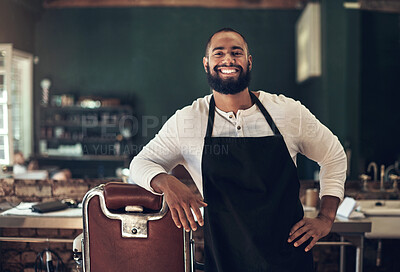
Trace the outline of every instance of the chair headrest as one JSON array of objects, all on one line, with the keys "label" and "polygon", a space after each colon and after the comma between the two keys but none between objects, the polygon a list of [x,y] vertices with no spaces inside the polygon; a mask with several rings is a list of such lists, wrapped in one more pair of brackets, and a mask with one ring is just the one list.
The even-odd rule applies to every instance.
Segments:
[{"label": "chair headrest", "polygon": [[125,183],[117,182],[110,182],[105,185],[104,190],[104,196],[107,208],[112,210],[116,210],[123,209],[127,206],[141,206],[147,209],[153,210],[157,211],[161,209],[162,205],[162,197],[154,194],[141,187],[137,185]]}]

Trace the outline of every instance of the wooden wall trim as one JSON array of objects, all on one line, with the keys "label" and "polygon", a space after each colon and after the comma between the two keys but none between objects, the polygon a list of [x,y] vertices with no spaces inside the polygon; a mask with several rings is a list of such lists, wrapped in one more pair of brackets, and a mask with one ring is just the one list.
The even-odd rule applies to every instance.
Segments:
[{"label": "wooden wall trim", "polygon": [[308,0],[44,0],[43,4],[45,8],[72,8],[95,7],[192,7],[215,8],[232,8],[255,9],[302,9]]},{"label": "wooden wall trim", "polygon": [[40,0],[11,0],[11,2],[12,2],[19,6],[24,8],[29,11],[34,13],[38,13],[42,11],[42,1]]},{"label": "wooden wall trim", "polygon": [[358,0],[362,3],[360,8],[364,10],[378,11],[387,12],[400,13],[400,1],[398,0]]}]

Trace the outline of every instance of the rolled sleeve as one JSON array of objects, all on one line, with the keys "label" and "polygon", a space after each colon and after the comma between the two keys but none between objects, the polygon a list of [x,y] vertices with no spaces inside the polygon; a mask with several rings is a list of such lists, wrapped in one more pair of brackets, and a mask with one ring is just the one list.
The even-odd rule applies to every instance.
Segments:
[{"label": "rolled sleeve", "polygon": [[152,179],[159,174],[163,173],[167,173],[175,166],[183,161],[182,155],[180,149],[179,140],[177,130],[176,114],[174,114],[164,125],[157,135],[148,143],[138,155],[133,158],[130,165],[130,178],[133,182],[155,194],[157,194],[151,186]]},{"label": "rolled sleeve", "polygon": [[301,104],[301,125],[300,127],[302,131],[299,144],[301,153],[307,157],[317,162],[320,167],[320,172],[319,176],[320,180],[320,197],[327,195],[338,197],[342,201],[344,197],[344,186],[346,178],[347,160],[343,147],[338,139],[328,128],[318,121],[312,113],[305,107]]}]

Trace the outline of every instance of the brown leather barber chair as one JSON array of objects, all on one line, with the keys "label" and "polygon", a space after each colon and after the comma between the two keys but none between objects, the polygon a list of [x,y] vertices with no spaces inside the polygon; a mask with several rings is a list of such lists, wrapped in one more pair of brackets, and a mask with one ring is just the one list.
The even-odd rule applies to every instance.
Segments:
[{"label": "brown leather barber chair", "polygon": [[175,226],[167,206],[162,196],[157,196],[136,185],[116,182],[112,182],[94,188],[87,193],[83,201],[83,235],[81,239],[82,251],[82,263],[83,271],[101,272],[112,271],[169,272],[186,272],[193,271],[191,259],[191,249],[189,235]]}]

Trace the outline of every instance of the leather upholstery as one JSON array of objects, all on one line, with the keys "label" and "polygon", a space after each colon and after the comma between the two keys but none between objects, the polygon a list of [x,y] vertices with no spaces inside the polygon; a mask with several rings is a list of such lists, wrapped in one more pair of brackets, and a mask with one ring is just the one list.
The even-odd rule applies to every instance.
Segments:
[{"label": "leather upholstery", "polygon": [[162,197],[155,195],[148,191],[136,185],[126,183],[114,182],[110,182],[105,185],[104,190],[104,195],[106,203],[107,208],[111,210],[116,210],[123,209],[127,206],[142,206],[147,209],[159,211],[162,206]]},{"label": "leather upholstery", "polygon": [[[160,272],[184,272],[184,250],[183,233],[182,229],[178,229],[173,222],[169,211],[162,219],[148,222],[148,238],[122,238],[121,233],[121,222],[118,220],[113,220],[106,217],[101,210],[98,196],[94,196],[90,201],[88,205],[89,241],[89,247],[91,268],[91,272],[121,271]],[[141,205],[148,208],[157,209],[162,206],[157,206],[153,203],[158,203],[160,198],[135,185],[119,183],[106,186],[107,197],[109,206],[115,208],[125,205],[129,202],[129,205]]]}]

